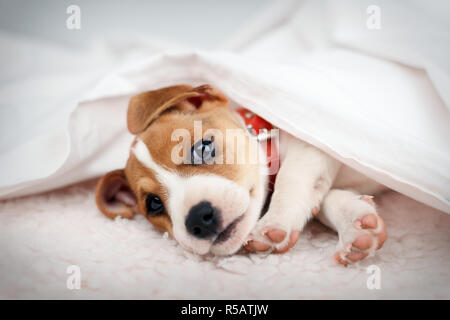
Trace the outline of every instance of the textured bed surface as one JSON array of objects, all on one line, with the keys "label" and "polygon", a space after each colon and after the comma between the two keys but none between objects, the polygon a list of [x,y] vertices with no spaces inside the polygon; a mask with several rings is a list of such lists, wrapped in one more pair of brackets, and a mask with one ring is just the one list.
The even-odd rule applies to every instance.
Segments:
[{"label": "textured bed surface", "polygon": [[[388,192],[376,198],[380,213],[387,223],[388,240],[377,256],[354,266],[345,268],[334,263],[332,258],[338,235],[316,222],[310,222],[296,246],[287,254],[266,256],[241,253],[228,258],[199,257],[186,252],[165,234],[158,232],[142,217],[138,216],[133,220],[109,220],[99,213],[94,202],[95,180],[45,194],[0,202],[0,298],[125,298],[148,299],[181,298],[266,299],[343,298],[369,299],[400,298],[450,298],[450,216],[425,206],[398,193]],[[69,265],[78,265],[81,270],[81,290],[69,290],[66,286]],[[368,290],[366,283],[368,278],[367,267],[374,264],[381,269],[381,289]]]}]

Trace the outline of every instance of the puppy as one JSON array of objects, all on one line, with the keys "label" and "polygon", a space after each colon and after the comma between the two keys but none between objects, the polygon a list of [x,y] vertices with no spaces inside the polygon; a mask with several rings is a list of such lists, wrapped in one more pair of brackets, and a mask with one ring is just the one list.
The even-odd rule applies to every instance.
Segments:
[{"label": "puppy", "polygon": [[386,239],[385,221],[378,215],[371,195],[381,191],[384,187],[342,164],[315,147],[284,132],[273,129],[269,123],[245,109],[231,110],[228,101],[222,93],[208,85],[197,87],[178,85],[147,92],[132,97],[128,106],[127,123],[129,131],[135,135],[125,169],[112,171],[101,178],[96,188],[96,201],[100,211],[108,217],[132,218],[135,213],[143,214],[158,230],[166,231],[185,248],[198,254],[231,255],[242,247],[251,252],[266,252],[283,253],[293,247],[307,221],[314,217],[339,233],[339,242],[334,258],[340,264],[347,265],[373,255],[383,244]]}]

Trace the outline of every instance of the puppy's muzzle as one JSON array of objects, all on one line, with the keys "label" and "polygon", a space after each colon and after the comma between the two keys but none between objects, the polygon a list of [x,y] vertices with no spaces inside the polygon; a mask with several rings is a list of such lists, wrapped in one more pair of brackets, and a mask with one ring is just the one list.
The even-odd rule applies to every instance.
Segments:
[{"label": "puppy's muzzle", "polygon": [[205,239],[212,238],[218,233],[219,225],[219,215],[217,209],[212,206],[210,202],[206,201],[202,201],[191,208],[187,216],[185,223],[186,228],[189,233],[195,237],[201,239]]}]

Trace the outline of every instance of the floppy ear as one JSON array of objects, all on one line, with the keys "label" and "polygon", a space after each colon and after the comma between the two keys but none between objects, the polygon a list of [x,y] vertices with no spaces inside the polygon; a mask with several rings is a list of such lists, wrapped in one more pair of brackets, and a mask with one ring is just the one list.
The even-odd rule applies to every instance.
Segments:
[{"label": "floppy ear", "polygon": [[173,107],[177,109],[207,111],[214,107],[222,105],[227,105],[228,101],[222,93],[209,85],[203,85],[195,88],[185,85],[178,85],[142,93],[131,98],[128,109],[127,118],[127,124],[129,131],[133,134],[137,134],[145,130],[150,124],[154,120],[163,112],[168,109]]},{"label": "floppy ear", "polygon": [[137,210],[137,200],[126,179],[124,170],[115,170],[104,175],[99,181],[96,188],[96,202],[99,209],[106,216],[113,219],[118,216],[129,219],[132,218]]}]

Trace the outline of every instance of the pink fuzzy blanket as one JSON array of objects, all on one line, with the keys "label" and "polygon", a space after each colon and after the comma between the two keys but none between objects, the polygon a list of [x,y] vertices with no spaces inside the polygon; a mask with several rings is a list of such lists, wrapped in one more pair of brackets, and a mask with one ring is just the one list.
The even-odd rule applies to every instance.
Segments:
[{"label": "pink fuzzy blanket", "polygon": [[[387,223],[388,240],[376,256],[357,265],[345,268],[331,261],[338,235],[313,220],[303,232],[297,245],[287,254],[269,256],[241,253],[228,257],[198,257],[187,252],[165,234],[158,232],[140,215],[133,220],[118,219],[114,221],[106,218],[98,211],[94,201],[94,180],[52,192],[0,202],[0,298],[56,298],[69,299],[114,298],[161,299],[167,298],[238,299],[255,299],[354,298],[358,299],[413,298],[450,298],[450,216],[428,207],[395,192],[388,192],[376,199],[380,213]],[[80,289],[68,289],[67,280],[72,274],[71,264],[79,267],[81,282]],[[367,282],[372,275],[366,268],[376,264],[380,281],[380,289],[368,289]]]}]

